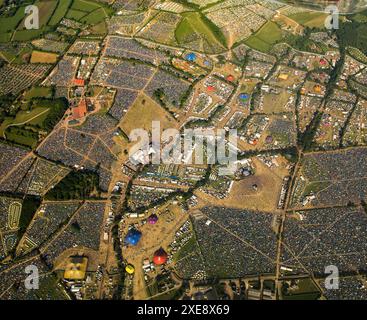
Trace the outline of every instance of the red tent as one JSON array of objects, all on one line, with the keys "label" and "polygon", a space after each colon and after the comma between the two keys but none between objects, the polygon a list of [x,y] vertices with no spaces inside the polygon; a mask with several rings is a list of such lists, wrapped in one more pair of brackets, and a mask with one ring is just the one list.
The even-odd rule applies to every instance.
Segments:
[{"label": "red tent", "polygon": [[153,261],[155,265],[162,265],[166,263],[167,261],[168,255],[163,248],[159,248],[154,254]]},{"label": "red tent", "polygon": [[74,84],[77,86],[83,86],[85,85],[85,81],[83,79],[79,79],[77,78],[75,79],[74,80]]},{"label": "red tent", "polygon": [[233,75],[228,75],[227,77],[227,81],[233,82],[235,80]]}]

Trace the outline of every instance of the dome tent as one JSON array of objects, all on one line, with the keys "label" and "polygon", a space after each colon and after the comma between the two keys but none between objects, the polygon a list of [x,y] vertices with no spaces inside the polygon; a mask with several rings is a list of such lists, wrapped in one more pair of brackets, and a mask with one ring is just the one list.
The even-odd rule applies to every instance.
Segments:
[{"label": "dome tent", "polygon": [[152,225],[156,224],[158,221],[158,216],[155,214],[153,214],[149,216],[148,219],[148,223]]},{"label": "dome tent", "polygon": [[129,274],[131,275],[135,273],[135,267],[133,265],[129,264],[125,267],[125,271]]},{"label": "dome tent", "polygon": [[167,261],[168,255],[163,248],[159,248],[154,254],[153,261],[155,265],[162,265],[166,263]]},{"label": "dome tent", "polygon": [[142,233],[138,230],[134,228],[129,230],[125,238],[125,243],[135,246],[137,245],[140,240],[142,236]]},{"label": "dome tent", "polygon": [[241,93],[239,96],[240,99],[243,100],[247,100],[249,97],[250,96],[246,93]]},{"label": "dome tent", "polygon": [[192,53],[188,53],[186,56],[186,60],[190,62],[194,62],[195,61],[197,57],[195,53],[191,52]]}]

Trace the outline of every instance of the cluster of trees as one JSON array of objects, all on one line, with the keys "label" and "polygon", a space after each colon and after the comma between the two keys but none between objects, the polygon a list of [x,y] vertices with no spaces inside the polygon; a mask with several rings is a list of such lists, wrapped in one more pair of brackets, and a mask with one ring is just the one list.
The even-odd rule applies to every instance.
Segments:
[{"label": "cluster of trees", "polygon": [[282,42],[284,41],[287,43],[292,47],[298,50],[303,51],[308,51],[312,52],[316,51],[320,51],[321,50],[316,50],[320,45],[319,43],[316,47],[316,45],[314,41],[310,40],[310,36],[312,32],[315,32],[320,31],[319,29],[306,27],[302,36],[300,36],[289,33],[286,35],[284,40],[283,39],[278,42]]},{"label": "cluster of trees", "polygon": [[11,111],[12,113],[11,107],[15,100],[15,97],[11,94],[6,94],[8,95],[4,95],[0,96],[0,124],[7,117],[12,116]]},{"label": "cluster of trees", "polygon": [[60,120],[64,115],[69,106],[68,102],[66,98],[48,99],[43,98],[41,99],[32,99],[30,103],[30,108],[37,106],[38,107],[49,107],[50,109],[48,113],[46,118],[40,126],[40,128],[50,132],[54,127]]},{"label": "cluster of trees", "polygon": [[33,4],[33,1],[29,0],[4,0],[2,5],[0,5],[0,15],[7,17],[13,16],[16,12],[19,7],[20,6],[24,5]]},{"label": "cluster of trees", "polygon": [[[340,46],[344,48],[351,46],[359,49],[365,54],[367,54],[367,23],[358,21],[353,19],[348,21],[340,23],[338,31],[336,30]],[[367,16],[367,11],[362,14]]]},{"label": "cluster of trees", "polygon": [[63,200],[80,199],[84,199],[91,198],[94,193],[98,190],[99,180],[97,173],[89,171],[72,171],[61,181],[52,189],[45,195],[45,199],[50,200]]}]

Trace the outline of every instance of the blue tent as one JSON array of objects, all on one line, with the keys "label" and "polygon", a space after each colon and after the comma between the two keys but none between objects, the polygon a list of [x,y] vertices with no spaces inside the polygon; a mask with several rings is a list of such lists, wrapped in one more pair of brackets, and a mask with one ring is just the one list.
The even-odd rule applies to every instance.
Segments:
[{"label": "blue tent", "polygon": [[135,246],[137,245],[140,240],[142,236],[142,233],[139,231],[135,229],[130,229],[127,234],[125,238],[125,243]]},{"label": "blue tent", "polygon": [[194,62],[195,61],[197,57],[195,53],[190,53],[186,55],[186,60],[192,62]]}]

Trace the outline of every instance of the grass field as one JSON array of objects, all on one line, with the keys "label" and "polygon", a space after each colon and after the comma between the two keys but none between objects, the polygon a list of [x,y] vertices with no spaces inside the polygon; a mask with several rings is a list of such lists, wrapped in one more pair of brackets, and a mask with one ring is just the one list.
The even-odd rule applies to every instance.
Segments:
[{"label": "grass field", "polygon": [[[64,17],[78,21],[92,26],[104,22],[105,18],[109,16],[113,11],[111,8],[104,4],[96,1],[86,0],[36,0],[35,3],[39,9],[40,23],[39,21],[40,28],[36,30],[26,30],[24,23],[26,15],[25,12],[25,5],[21,6],[12,17],[0,17],[0,43],[3,43],[11,41],[18,41],[22,42],[32,40],[39,37],[44,33],[52,31],[52,27],[57,26]],[[95,34],[106,34],[106,27],[102,24],[95,32]]]},{"label": "grass field", "polygon": [[81,19],[81,22],[88,24],[97,24],[101,22],[106,18],[108,17],[108,16],[103,8],[101,8],[92,12],[85,16]]},{"label": "grass field", "polygon": [[25,95],[24,97],[26,100],[30,100],[33,98],[51,98],[52,96],[52,89],[49,87],[34,87],[28,91]]},{"label": "grass field", "polygon": [[0,42],[4,43],[5,42],[9,42],[11,38],[11,34],[12,35],[9,31],[8,33],[1,33],[0,36]]},{"label": "grass field", "polygon": [[0,33],[5,33],[9,31],[14,31],[17,27],[18,25],[24,17],[25,13],[24,14],[25,6],[23,6],[19,8],[14,16],[10,17],[1,17],[0,20]]},{"label": "grass field", "polygon": [[13,38],[14,41],[27,41],[32,40],[40,36],[43,32],[42,28],[38,30],[17,30],[14,35]]},{"label": "grass field", "polygon": [[78,21],[86,15],[87,13],[83,11],[78,10],[70,9],[67,13],[66,17],[69,19],[72,19]]},{"label": "grass field", "polygon": [[32,148],[34,148],[37,144],[38,140],[35,137],[25,136],[11,132],[10,132],[6,134],[6,140],[25,146]]},{"label": "grass field", "polygon": [[31,58],[31,63],[42,63],[53,64],[57,62],[58,55],[54,53],[50,53],[33,50]]},{"label": "grass field", "polygon": [[72,2],[72,0],[61,0],[63,1],[59,1],[58,5],[55,11],[48,24],[52,26],[54,26],[58,24],[66,14]]},{"label": "grass field", "polygon": [[72,9],[87,12],[91,12],[99,8],[100,8],[101,5],[92,1],[80,0],[74,0],[74,1],[71,8]]},{"label": "grass field", "polygon": [[[5,133],[6,129],[12,126],[18,126],[23,124],[30,123],[32,120],[32,124],[38,125],[42,124],[42,123],[44,119],[45,118],[40,116],[48,114],[49,108],[40,107],[36,107],[32,109],[34,110],[28,111],[19,111],[15,117],[16,118],[6,118],[2,123],[0,126],[0,136],[4,137],[4,131]],[[5,134],[8,135],[8,133]]]},{"label": "grass field", "polygon": [[327,16],[327,14],[319,12],[300,12],[302,13],[298,13],[290,15],[289,18],[293,19],[295,21],[303,26],[320,28],[324,26],[324,23]]},{"label": "grass field", "polygon": [[320,293],[317,287],[312,280],[308,278],[303,278],[305,279],[298,279],[297,282],[297,289],[293,290],[289,290],[285,295],[283,292],[282,299],[285,300],[315,300],[319,298],[321,294]]},{"label": "grass field", "polygon": [[[49,108],[41,107],[36,107],[29,111],[22,111],[18,112],[13,122],[12,121],[12,125],[18,125],[28,123],[29,121],[37,119],[40,115],[47,113],[49,110]],[[38,119],[37,123],[39,124],[41,123]]]},{"label": "grass field", "polygon": [[49,114],[51,108],[43,107],[35,107],[30,111],[25,111],[23,110],[18,112],[15,118],[9,118],[4,121],[0,127],[0,134],[7,140],[11,141],[15,143],[27,146],[33,148],[37,145],[39,136],[38,132],[33,129],[29,128],[24,128],[25,125],[31,125],[41,127]]},{"label": "grass field", "polygon": [[282,36],[281,30],[277,24],[271,21],[269,21],[265,24],[264,24],[256,34],[249,37],[245,42],[246,44],[255,49],[264,52],[269,52],[273,44],[274,44],[278,41],[281,40]]},{"label": "grass field", "polygon": [[175,36],[178,43],[184,43],[188,42],[194,33],[198,34],[202,39],[207,41],[210,44],[214,43],[220,47],[225,47],[225,40],[220,30],[215,28],[206,21],[203,18],[199,13],[195,12],[188,12],[182,14],[183,18],[177,27],[175,31]]},{"label": "grass field", "polygon": [[108,30],[107,31],[107,26],[105,21],[102,21],[89,29],[90,33],[94,35],[103,35],[107,34]]},{"label": "grass field", "polygon": [[151,131],[152,125],[152,121],[161,121],[161,129],[169,128],[173,128],[177,126],[175,119],[154,101],[150,98],[144,95],[140,95],[134,104],[129,110],[123,119],[121,127],[125,133],[129,135],[131,131],[137,128],[142,128],[148,131]]}]

